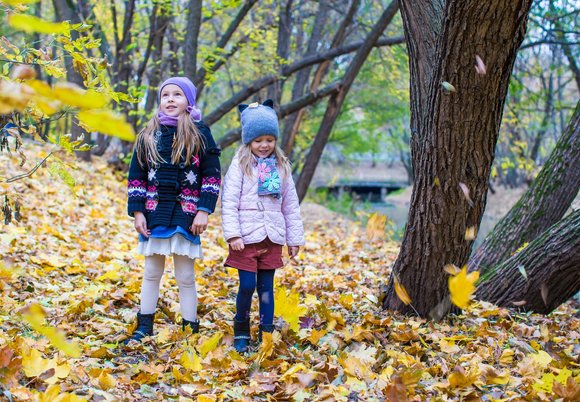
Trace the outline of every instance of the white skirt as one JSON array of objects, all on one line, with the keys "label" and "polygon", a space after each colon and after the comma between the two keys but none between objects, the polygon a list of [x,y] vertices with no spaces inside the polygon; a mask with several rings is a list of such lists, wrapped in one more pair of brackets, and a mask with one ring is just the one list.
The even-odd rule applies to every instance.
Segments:
[{"label": "white skirt", "polygon": [[186,256],[192,259],[203,258],[202,248],[200,244],[195,244],[178,234],[176,234],[169,238],[149,238],[147,241],[139,242],[137,249],[137,253],[146,256],[150,256],[156,254],[169,256],[174,254]]}]

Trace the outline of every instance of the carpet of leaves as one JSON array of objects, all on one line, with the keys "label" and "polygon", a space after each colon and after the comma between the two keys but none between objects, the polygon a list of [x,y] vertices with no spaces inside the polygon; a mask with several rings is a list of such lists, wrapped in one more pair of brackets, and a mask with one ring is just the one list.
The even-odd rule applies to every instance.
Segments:
[{"label": "carpet of leaves", "polygon": [[[570,302],[548,316],[533,315],[474,301],[466,313],[435,322],[381,310],[381,290],[398,252],[398,244],[384,239],[368,240],[366,227],[326,212],[320,206],[306,205],[304,210],[307,244],[296,259],[276,275],[276,332],[244,357],[232,350],[232,322],[237,285],[235,272],[222,266],[226,253],[218,212],[210,217],[210,227],[203,237],[205,259],[195,263],[202,333],[193,334],[181,331],[177,289],[168,260],[155,325],[155,336],[137,348],[123,348],[121,343],[134,326],[144,259],[135,255],[136,235],[126,212],[126,189],[122,173],[114,173],[104,160],[95,158],[92,163],[76,165],[71,172],[76,181],[75,196],[70,188],[43,167],[31,177],[0,188],[22,196],[22,221],[0,226],[0,400],[80,401],[145,400],[213,401],[232,400],[359,401],[454,400],[580,400],[579,322],[577,306]],[[8,155],[0,155],[3,179],[22,172]],[[257,336],[256,302],[253,309],[253,336]],[[31,146],[39,154],[30,159],[41,158],[41,150]]]}]

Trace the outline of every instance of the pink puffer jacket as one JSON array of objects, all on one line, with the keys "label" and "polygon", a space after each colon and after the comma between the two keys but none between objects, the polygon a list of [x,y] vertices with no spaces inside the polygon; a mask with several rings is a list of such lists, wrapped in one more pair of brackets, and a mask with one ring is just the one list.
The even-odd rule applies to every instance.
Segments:
[{"label": "pink puffer jacket", "polygon": [[303,225],[301,218],[299,203],[294,183],[291,176],[282,179],[282,196],[277,199],[271,196],[258,196],[257,164],[252,177],[245,176],[239,164],[238,160],[235,156],[224,179],[222,194],[222,216],[224,236],[228,240],[240,236],[245,244],[258,243],[267,237],[276,244],[292,246],[299,246],[305,244]]}]

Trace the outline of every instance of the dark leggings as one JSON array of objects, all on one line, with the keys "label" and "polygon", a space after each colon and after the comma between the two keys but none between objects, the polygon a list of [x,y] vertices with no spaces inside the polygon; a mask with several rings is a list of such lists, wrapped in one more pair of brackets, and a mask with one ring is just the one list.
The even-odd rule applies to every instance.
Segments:
[{"label": "dark leggings", "polygon": [[274,302],[273,287],[275,270],[262,270],[258,269],[257,273],[242,270],[238,270],[240,282],[236,302],[236,314],[235,319],[238,321],[244,321],[249,319],[253,294],[256,289],[259,297],[260,324],[273,324],[274,312]]}]

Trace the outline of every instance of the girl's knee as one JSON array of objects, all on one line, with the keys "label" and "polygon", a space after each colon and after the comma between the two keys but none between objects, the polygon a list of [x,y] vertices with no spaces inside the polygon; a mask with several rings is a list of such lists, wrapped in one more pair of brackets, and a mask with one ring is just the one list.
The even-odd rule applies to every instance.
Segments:
[{"label": "girl's knee", "polygon": [[195,281],[195,274],[193,270],[194,269],[188,270],[182,270],[176,269],[175,272],[175,278],[178,285],[178,286],[183,287],[181,286],[188,287],[194,287],[196,282]]},{"label": "girl's knee", "polygon": [[252,296],[255,290],[256,290],[256,286],[255,282],[240,282],[239,288],[238,291],[240,294],[248,295]]}]

